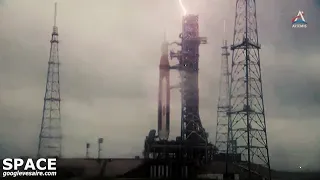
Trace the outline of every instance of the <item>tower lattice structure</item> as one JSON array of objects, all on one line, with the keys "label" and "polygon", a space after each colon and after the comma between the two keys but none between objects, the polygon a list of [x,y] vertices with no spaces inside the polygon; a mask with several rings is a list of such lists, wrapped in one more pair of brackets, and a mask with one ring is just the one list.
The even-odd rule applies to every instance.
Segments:
[{"label": "tower lattice structure", "polygon": [[182,32],[180,36],[181,40],[181,51],[178,57],[179,62],[178,67],[180,75],[181,81],[180,85],[181,97],[181,137],[182,141],[186,140],[193,143],[207,143],[207,134],[204,129],[202,125],[199,113],[199,91],[198,82],[199,60],[199,44],[206,44],[206,38],[202,37],[199,37],[199,32],[198,15],[190,15],[183,16],[182,27]]},{"label": "tower lattice structure", "polygon": [[230,118],[229,131],[232,134],[231,139],[228,143],[232,146],[232,152],[242,154],[242,159],[245,163],[240,165],[248,171],[248,179],[250,179],[254,173],[259,173],[271,180],[271,176],[267,135],[263,94],[262,88],[260,58],[259,52],[260,48],[258,37],[256,10],[256,0],[236,0],[236,11],[234,29],[233,45],[231,46],[232,54],[231,82],[230,85]]},{"label": "tower lattice structure", "polygon": [[217,147],[220,153],[226,153],[227,149],[228,133],[228,122],[229,118],[228,113],[230,107],[229,102],[230,104],[229,93],[229,81],[230,77],[229,68],[229,58],[228,58],[230,54],[228,50],[228,47],[227,40],[224,40],[223,42],[221,58],[221,67],[220,84],[218,104],[217,111],[217,116],[216,135],[215,146]]},{"label": "tower lattice structure", "polygon": [[61,157],[62,135],[61,128],[60,99],[60,88],[59,65],[59,55],[58,46],[59,42],[58,37],[58,27],[56,26],[57,8],[57,4],[55,3],[54,23],[53,30],[50,43],[51,43],[50,54],[48,65],[46,88],[44,100],[43,113],[40,133],[39,136],[38,152],[37,155],[39,157]]}]

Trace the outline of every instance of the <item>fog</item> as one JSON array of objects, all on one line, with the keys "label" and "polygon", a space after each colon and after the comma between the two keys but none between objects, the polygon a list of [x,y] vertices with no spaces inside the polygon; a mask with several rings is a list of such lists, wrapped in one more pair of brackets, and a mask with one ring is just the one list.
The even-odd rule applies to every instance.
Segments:
[{"label": "fog", "polygon": [[[169,41],[177,40],[180,32],[182,11],[177,0],[108,0],[71,0],[65,1],[59,0],[58,5],[59,49],[61,64],[61,92],[62,102],[61,107],[63,131],[63,157],[85,157],[85,142],[92,142],[91,156],[97,156],[96,143],[98,136],[105,139],[103,146],[102,157],[130,157],[141,154],[144,139],[150,129],[157,129],[157,119],[158,66],[161,52],[160,47],[165,30]],[[319,39],[320,23],[316,18],[320,15],[318,2],[311,0],[271,0],[257,2],[257,9],[259,40],[262,45],[261,56],[263,81],[268,137],[272,168],[296,170],[300,166],[311,169],[320,169],[320,120],[320,82]],[[1,0],[0,6],[0,156],[36,155],[41,120],[46,74],[53,20],[54,1],[30,0]],[[235,0],[185,0],[187,12],[199,14],[200,20],[200,35],[208,37],[209,44],[200,46],[200,115],[204,126],[210,134],[210,140],[214,141],[220,70],[221,48],[223,33],[223,19],[227,22],[227,40],[232,43],[235,8]],[[171,137],[177,136],[180,132],[179,91],[172,91]],[[307,29],[291,29],[291,20],[300,10],[304,10],[308,24]],[[172,73],[173,84],[179,81],[177,74]]]}]

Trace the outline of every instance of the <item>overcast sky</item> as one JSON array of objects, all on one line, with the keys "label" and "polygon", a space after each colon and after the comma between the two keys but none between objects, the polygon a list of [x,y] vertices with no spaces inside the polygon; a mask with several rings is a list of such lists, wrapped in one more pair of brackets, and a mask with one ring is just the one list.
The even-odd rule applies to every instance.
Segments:
[{"label": "overcast sky", "polygon": [[[85,153],[85,142],[95,143],[98,136],[105,139],[102,155],[106,157],[122,157],[140,155],[143,147],[143,141],[149,130],[157,128],[157,117],[158,67],[160,55],[160,47],[165,29],[170,41],[177,40],[181,27],[181,17],[182,13],[177,0],[59,0],[58,5],[58,22],[60,43],[61,81],[63,140],[63,156],[68,157],[83,157]],[[260,41],[262,45],[261,56],[268,137],[272,167],[276,168],[295,169],[300,165],[310,168],[320,168],[320,74],[319,45],[320,38],[319,3],[314,0],[257,0],[257,11]],[[1,0],[0,12],[0,156],[35,155],[37,146],[41,120],[47,68],[53,20],[54,1],[48,0]],[[223,34],[223,20],[227,19],[227,36],[230,43],[232,42],[235,0],[185,0],[187,11],[200,15],[200,34],[208,37],[209,45],[201,45],[200,64],[200,111],[202,121],[213,142],[215,132],[221,52],[220,48]],[[179,91],[172,91],[171,137],[177,136],[180,132]],[[291,29],[291,19],[302,9],[308,23],[308,29]],[[96,145],[92,144],[91,156],[96,156]],[[172,82],[178,82],[177,73],[172,73]]]}]

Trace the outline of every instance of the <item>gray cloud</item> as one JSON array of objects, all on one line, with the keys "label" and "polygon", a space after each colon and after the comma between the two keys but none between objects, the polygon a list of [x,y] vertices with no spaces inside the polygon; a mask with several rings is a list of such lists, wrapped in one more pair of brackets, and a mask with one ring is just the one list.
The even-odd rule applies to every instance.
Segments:
[{"label": "gray cloud", "polygon": [[[292,71],[294,72],[288,72],[287,79],[284,79],[284,77],[279,77],[276,81],[275,91],[277,97],[281,98],[280,104],[286,106],[296,106],[300,108],[308,108],[314,106],[319,106],[320,104],[320,84],[319,80],[315,77],[311,77],[307,75],[303,75],[298,72]],[[294,87],[296,88],[291,88]]]},{"label": "gray cloud", "polygon": [[[97,0],[93,2],[73,0],[59,2],[58,23],[60,35],[61,85],[63,128],[64,132],[63,152],[66,157],[84,156],[85,142],[95,143],[97,136],[106,138],[103,156],[132,156],[140,153],[143,146],[143,140],[149,130],[156,127],[158,72],[160,49],[164,28],[170,41],[177,40],[181,27],[181,13],[177,2],[172,0],[160,1],[107,1]],[[306,1],[290,0],[280,2],[275,0],[266,2],[258,1],[259,34],[262,45],[261,56],[268,125],[271,161],[276,168],[292,163],[303,163],[306,158],[314,168],[317,163],[311,160],[318,155],[320,147],[313,147],[319,137],[316,127],[320,127],[316,119],[319,115],[319,89],[318,82],[320,64],[317,57],[319,23],[316,18],[319,14],[319,7],[315,6],[311,0]],[[52,30],[53,1],[31,0],[27,2],[15,0],[10,0],[2,7],[0,21],[0,117],[2,124],[0,131],[1,155],[35,155],[41,117],[48,59],[50,34]],[[216,117],[216,106],[218,95],[218,83],[220,70],[221,38],[223,33],[222,20],[227,19],[227,35],[230,43],[233,30],[234,3],[216,0],[189,1],[185,2],[189,10],[200,14],[200,31],[202,36],[208,36],[209,44],[201,47],[200,62],[200,111],[203,123],[210,135],[210,139],[214,140]],[[173,91],[172,108],[172,137],[179,134],[179,91]],[[305,10],[308,29],[291,29],[291,19],[299,10]],[[172,83],[178,83],[177,73],[172,71]],[[93,149],[92,155],[96,155]]]}]

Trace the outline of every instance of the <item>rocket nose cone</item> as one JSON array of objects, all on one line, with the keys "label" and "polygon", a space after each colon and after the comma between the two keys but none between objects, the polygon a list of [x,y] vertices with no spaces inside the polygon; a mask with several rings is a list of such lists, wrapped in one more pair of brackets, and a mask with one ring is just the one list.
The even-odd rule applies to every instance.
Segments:
[{"label": "rocket nose cone", "polygon": [[161,50],[162,54],[168,54],[168,44],[169,46],[168,42],[163,42],[161,46]]}]

